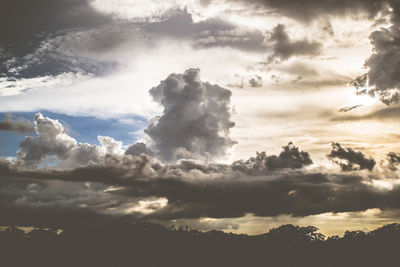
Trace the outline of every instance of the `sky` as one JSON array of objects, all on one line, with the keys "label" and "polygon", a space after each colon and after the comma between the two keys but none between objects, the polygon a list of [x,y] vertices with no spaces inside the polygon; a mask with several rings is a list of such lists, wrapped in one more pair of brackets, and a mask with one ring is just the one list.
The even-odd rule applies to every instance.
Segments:
[{"label": "sky", "polygon": [[283,224],[314,225],[327,235],[341,234],[351,229],[372,230],[384,224],[400,221],[400,103],[400,2],[396,0],[279,0],[36,0],[2,0],[0,7],[0,225],[60,228],[84,224],[96,224],[118,219],[151,221],[167,225],[186,225],[195,229],[257,234]]}]

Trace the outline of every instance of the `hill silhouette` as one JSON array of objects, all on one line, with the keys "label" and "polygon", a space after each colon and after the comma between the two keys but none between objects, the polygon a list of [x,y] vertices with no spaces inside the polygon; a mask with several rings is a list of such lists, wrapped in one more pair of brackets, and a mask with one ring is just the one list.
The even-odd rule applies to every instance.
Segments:
[{"label": "hill silhouette", "polygon": [[60,233],[52,229],[36,229],[27,233],[16,227],[9,227],[0,232],[0,266],[52,266],[68,267],[73,266],[195,266],[328,266],[400,266],[400,255],[398,251],[400,244],[400,224],[389,224],[370,232],[356,231],[346,231],[343,237],[335,236],[326,238],[323,234],[319,233],[317,228],[312,226],[302,227],[291,225],[285,225],[275,228],[264,234],[252,236],[243,234],[235,234],[218,231],[203,232],[186,228],[177,229],[173,226],[167,228],[157,224],[140,222],[136,223],[115,222],[110,224],[94,226],[83,226],[64,230]]}]

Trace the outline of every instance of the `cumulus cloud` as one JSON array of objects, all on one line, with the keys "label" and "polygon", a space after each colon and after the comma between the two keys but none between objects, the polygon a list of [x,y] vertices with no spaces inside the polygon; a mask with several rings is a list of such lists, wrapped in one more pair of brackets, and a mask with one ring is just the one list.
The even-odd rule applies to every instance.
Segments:
[{"label": "cumulus cloud", "polygon": [[137,142],[126,149],[125,154],[125,155],[140,156],[141,154],[145,154],[150,156],[154,156],[154,152],[147,147],[145,143],[139,142]]},{"label": "cumulus cloud", "polygon": [[399,92],[400,84],[399,72],[400,64],[400,21],[399,15],[400,9],[400,2],[394,0],[389,1],[392,9],[391,18],[391,26],[388,28],[382,28],[371,33],[370,40],[374,48],[373,53],[366,61],[365,65],[368,69],[367,73],[359,77],[357,77],[353,83],[359,94],[377,95],[383,103],[389,105],[393,103],[398,103],[400,100]]},{"label": "cumulus cloud", "polygon": [[65,157],[61,158],[61,162],[57,166],[58,168],[65,169],[71,169],[90,164],[97,163],[101,161],[103,157],[102,150],[97,146],[84,143],[79,143],[70,149]]},{"label": "cumulus cloud", "polygon": [[230,100],[231,92],[217,85],[213,85],[207,82],[201,82],[199,74],[199,69],[187,69],[184,74],[172,74],[158,86],[151,89],[150,93],[154,101],[163,106],[164,110],[162,115],[154,119],[145,131],[151,138],[154,143],[156,152],[164,159],[169,161],[179,158],[214,158],[224,156],[227,149],[236,143],[229,136],[229,130],[235,125],[231,120]]},{"label": "cumulus cloud", "polygon": [[122,148],[123,144],[121,141],[118,141],[110,137],[104,136],[98,136],[98,139],[104,152],[108,154],[122,154],[123,152]]},{"label": "cumulus cloud", "polygon": [[23,120],[15,121],[12,119],[12,115],[10,114],[6,114],[6,117],[4,121],[0,122],[0,130],[6,131],[10,131],[20,133],[28,133],[33,131],[33,127],[31,123],[28,121]]},{"label": "cumulus cloud", "polygon": [[[4,160],[0,160],[0,183],[7,183],[14,181],[12,187],[19,190],[8,190],[6,186],[2,186],[0,212],[9,215],[16,221],[34,213],[56,217],[47,223],[65,225],[69,220],[62,224],[58,219],[69,214],[79,222],[94,219],[97,215],[100,221],[121,216],[131,215],[145,219],[168,220],[172,219],[209,217],[218,218],[232,218],[252,214],[256,216],[274,216],[282,214],[290,214],[294,216],[305,216],[329,212],[339,212],[360,211],[372,208],[389,209],[398,209],[400,187],[394,183],[392,188],[383,190],[376,187],[372,181],[382,178],[368,173],[335,173],[325,169],[311,170],[304,168],[312,163],[309,153],[302,151],[291,143],[283,147],[280,154],[267,156],[264,151],[247,160],[236,161],[231,164],[221,164],[190,160],[180,160],[175,163],[164,163],[142,152],[147,150],[146,146],[140,143],[133,146],[132,151],[116,155],[114,147],[119,147],[115,140],[100,138],[109,149],[109,153],[101,154],[98,147],[85,144],[75,144],[66,152],[61,153],[63,147],[54,140],[68,140],[60,123],[38,114],[35,117],[35,130],[38,134],[37,144],[42,144],[46,150],[47,155],[59,153],[63,159],[61,164],[76,164],[74,168],[65,168],[27,169]],[[376,162],[349,148],[343,148],[338,144],[334,144],[330,157],[341,164],[343,170],[372,169]],[[62,198],[58,197],[60,187],[68,186],[72,181],[78,191],[72,194],[64,194]],[[160,204],[140,212],[140,203],[154,203],[161,199],[165,200]],[[27,222],[42,224],[44,221],[27,220]],[[76,163],[85,161],[93,164],[79,165]],[[56,187],[53,181],[60,181]],[[96,155],[102,155],[101,159]]]},{"label": "cumulus cloud", "polygon": [[285,26],[282,24],[278,24],[273,30],[266,42],[269,43],[273,43],[273,47],[274,53],[270,56],[270,60],[286,60],[293,56],[315,56],[321,54],[322,44],[317,42],[306,40],[308,39],[300,40],[291,40],[285,29]]},{"label": "cumulus cloud", "polygon": [[400,163],[400,154],[394,152],[390,152],[387,156],[388,163],[389,165],[389,169],[395,171],[399,168],[397,167]]},{"label": "cumulus cloud", "polygon": [[340,166],[343,171],[362,170],[366,169],[370,171],[373,169],[376,163],[374,159],[366,157],[362,152],[353,150],[352,148],[344,148],[338,143],[332,143],[332,150],[328,156],[332,161]]},{"label": "cumulus cloud", "polygon": [[249,175],[260,175],[269,173],[274,170],[286,168],[294,169],[298,169],[313,163],[308,152],[300,151],[298,147],[294,146],[292,142],[282,148],[283,149],[279,156],[273,155],[267,157],[266,152],[257,152],[256,157],[252,157],[247,160],[243,161],[243,160],[233,162],[232,166],[234,170],[238,170],[245,173]]},{"label": "cumulus cloud", "polygon": [[250,86],[255,88],[260,87],[262,87],[262,77],[260,76],[256,75],[256,77],[249,80],[249,84]]},{"label": "cumulus cloud", "polygon": [[21,149],[17,154],[18,161],[24,165],[36,167],[44,159],[48,156],[55,156],[61,159],[66,158],[70,150],[77,145],[76,140],[69,136],[64,132],[64,128],[61,123],[56,120],[53,120],[39,113],[35,115],[34,122],[34,131],[39,136],[33,137],[27,137],[20,144]]},{"label": "cumulus cloud", "polygon": [[122,142],[114,140],[113,138],[104,136],[97,136],[101,146],[92,145],[84,143],[79,143],[72,137],[67,134],[62,124],[58,121],[44,116],[40,113],[37,113],[34,118],[34,130],[37,136],[27,136],[20,144],[20,149],[17,153],[17,164],[22,167],[35,168],[39,167],[42,162],[47,159],[56,159],[56,168],[65,169],[71,169],[92,164],[98,163],[104,160],[105,154],[113,154],[118,155],[123,154],[122,146]]}]

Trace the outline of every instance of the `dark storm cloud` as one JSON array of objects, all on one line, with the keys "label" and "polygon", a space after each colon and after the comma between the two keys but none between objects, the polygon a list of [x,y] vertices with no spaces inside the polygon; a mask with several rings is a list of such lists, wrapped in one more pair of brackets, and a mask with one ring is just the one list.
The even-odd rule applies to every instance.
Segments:
[{"label": "dark storm cloud", "polygon": [[232,166],[234,170],[238,170],[249,175],[260,175],[269,173],[274,170],[279,169],[287,168],[294,169],[298,169],[313,163],[310,157],[308,152],[300,151],[298,147],[294,146],[291,142],[288,145],[284,146],[282,152],[277,156],[273,155],[269,156],[266,155],[266,152],[257,152],[256,157],[252,157],[247,160],[243,161],[243,160],[233,162]]},{"label": "dark storm cloud", "polygon": [[[41,225],[44,221],[29,219],[24,223],[25,216],[41,213],[44,217],[53,216],[49,223],[53,226],[61,224],[58,218],[64,218],[68,215],[75,219],[75,223],[89,221],[97,214],[101,220],[130,214],[136,217],[165,220],[170,219],[210,217],[220,218],[241,217],[248,213],[258,216],[274,216],[282,214],[290,214],[294,216],[305,216],[329,212],[361,211],[372,208],[387,209],[400,209],[400,186],[396,185],[392,190],[381,190],[371,185],[370,180],[382,178],[355,172],[356,169],[372,169],[375,162],[362,154],[351,149],[345,149],[336,143],[330,156],[335,160],[346,160],[345,170],[353,170],[346,174],[318,171],[308,171],[304,167],[313,163],[309,155],[290,143],[283,147],[281,154],[267,156],[264,151],[247,160],[237,161],[230,165],[188,160],[181,160],[173,164],[166,164],[142,152],[141,156],[106,154],[98,161],[83,167],[68,170],[52,169],[25,169],[4,160],[0,160],[0,193],[2,201],[0,213],[21,221],[24,226],[28,222]],[[148,215],[135,212],[126,212],[137,200],[156,199],[163,198],[168,200],[166,206],[158,205],[149,207],[154,211]],[[41,125],[41,134],[51,135],[58,124],[46,118]],[[67,220],[62,225],[69,224],[72,220]],[[7,185],[12,181],[12,186]]]},{"label": "dark storm cloud", "polygon": [[86,75],[104,75],[116,70],[122,64],[117,54],[106,54],[108,52],[116,50],[123,44],[132,49],[146,42],[149,48],[164,38],[183,39],[190,42],[197,47],[213,47],[218,46],[229,47],[251,51],[265,51],[264,36],[261,31],[240,29],[235,25],[220,19],[210,19],[200,22],[194,22],[191,15],[187,11],[177,10],[168,11],[162,15],[159,22],[135,22],[127,20],[115,20],[94,10],[88,0],[39,0],[34,2],[27,0],[20,0],[16,1],[6,0],[0,3],[0,76],[7,77],[9,82],[22,78],[29,78],[66,73],[76,73]]},{"label": "dark storm cloud", "polygon": [[28,45],[31,41],[41,37],[40,34],[53,33],[60,30],[81,27],[94,27],[108,22],[109,18],[100,14],[90,7],[88,0],[38,0],[34,1],[26,0],[3,0],[0,5],[0,41],[6,46],[10,46],[16,55],[24,54],[25,50],[16,50],[19,48],[23,49],[23,45]]},{"label": "dark storm cloud", "polygon": [[156,152],[164,159],[169,161],[181,158],[212,158],[224,156],[227,149],[236,143],[229,136],[229,130],[235,125],[231,120],[230,100],[231,92],[217,85],[213,85],[206,82],[201,81],[199,75],[199,69],[189,69],[183,74],[172,74],[158,86],[151,89],[150,93],[154,100],[156,102],[163,106],[164,110],[161,116],[153,120],[145,131],[146,134],[150,136],[155,145]]},{"label": "dark storm cloud", "polygon": [[332,143],[332,151],[328,154],[328,158],[340,166],[343,171],[361,170],[366,169],[370,171],[373,169],[376,163],[373,158],[367,158],[363,153],[359,151],[355,151],[351,148],[344,148],[338,143]]},{"label": "dark storm cloud", "polygon": [[[72,66],[65,66],[67,58],[51,58],[51,55],[37,55],[46,45],[50,45],[49,41],[72,30],[92,29],[110,22],[109,18],[95,11],[86,0],[40,0],[36,1],[24,0],[3,0],[0,5],[0,46],[3,50],[0,71],[3,75],[14,77],[33,77],[39,75],[56,74],[71,70]],[[35,65],[35,68],[24,69],[25,64]],[[41,62],[36,62],[34,58],[39,58]],[[23,70],[19,70],[20,66]]]},{"label": "dark storm cloud", "polygon": [[284,60],[288,59],[293,56],[315,56],[321,54],[322,45],[321,43],[310,41],[305,39],[303,40],[291,40],[285,29],[285,26],[279,23],[273,30],[268,39],[266,43],[273,43],[273,47],[274,51],[273,55],[271,55],[270,60]]},{"label": "dark storm cloud", "polygon": [[[338,212],[361,211],[372,208],[389,209],[395,209],[400,208],[400,187],[396,184],[392,190],[381,190],[367,183],[372,177],[363,177],[356,173],[341,174],[307,171],[303,169],[290,169],[291,164],[285,165],[283,169],[277,169],[248,175],[232,166],[203,163],[196,163],[190,164],[186,161],[182,164],[164,165],[145,155],[138,157],[108,155],[104,163],[89,166],[68,171],[42,170],[29,171],[20,170],[7,163],[2,164],[1,180],[9,177],[14,180],[25,179],[41,181],[53,181],[102,183],[106,185],[119,186],[119,189],[110,192],[117,208],[127,196],[134,199],[165,198],[169,200],[165,207],[158,206],[152,214],[140,216],[145,218],[162,219],[195,218],[205,217],[226,218],[241,217],[248,213],[258,216],[274,216],[282,214],[291,214],[295,216],[305,216],[329,212]],[[44,195],[36,194],[37,200],[33,202],[28,199],[24,202],[28,208],[30,203],[39,203],[35,208],[40,207],[40,198]],[[60,211],[69,205],[61,205],[65,201],[59,201]],[[9,194],[13,194],[12,190],[5,190]],[[72,208],[76,203],[70,203]],[[292,162],[299,162],[294,158]],[[96,189],[92,194],[96,195]],[[3,196],[4,201],[9,202]],[[77,203],[86,202],[81,200]]]},{"label": "dark storm cloud", "polygon": [[400,154],[394,152],[390,152],[387,156],[388,163],[389,165],[389,169],[396,171],[398,168],[399,163],[400,165]]},{"label": "dark storm cloud", "polygon": [[391,14],[391,26],[388,28],[382,28],[371,33],[370,40],[374,48],[373,53],[366,61],[365,65],[368,69],[367,73],[357,78],[354,82],[354,84],[359,94],[368,94],[372,96],[376,95],[380,98],[382,102],[388,105],[399,102],[400,98],[399,94],[400,82],[400,28],[400,18],[399,14],[400,10],[400,2],[396,0],[391,0],[390,4],[393,10]]},{"label": "dark storm cloud", "polygon": [[233,181],[227,179],[206,183],[190,184],[172,183],[164,188],[162,195],[169,200],[168,205],[149,216],[153,218],[161,218],[165,219],[211,217],[220,218],[241,217],[248,213],[258,216],[274,216],[282,214],[290,214],[294,216],[305,216],[329,212],[337,212],[360,211],[374,207],[384,209],[391,207],[398,208],[399,190],[397,186],[393,191],[383,192],[371,186],[364,185],[361,178],[355,175],[332,175],[320,173],[288,172],[269,177],[251,178],[237,178]]},{"label": "dark storm cloud", "polygon": [[328,1],[314,0],[253,0],[249,1],[239,0],[227,0],[231,2],[241,2],[247,5],[253,6],[255,8],[266,8],[282,15],[288,16],[304,22],[310,22],[315,19],[322,18],[326,18],[326,16],[340,16],[357,14],[359,12],[366,12],[371,18],[375,15],[383,8],[386,1],[378,0],[332,0]]},{"label": "dark storm cloud", "polygon": [[6,117],[4,121],[0,122],[0,130],[6,131],[10,131],[18,133],[28,133],[33,131],[33,127],[31,123],[29,121],[23,120],[14,121],[11,114],[6,114]]},{"label": "dark storm cloud", "polygon": [[102,192],[103,186],[92,184],[90,188],[81,183],[74,183],[59,181],[41,181],[36,179],[8,177],[6,173],[1,173],[0,178],[0,225],[14,225],[25,226],[48,227],[56,228],[90,224],[91,225],[113,221],[117,217],[111,214],[103,215],[100,211],[112,206],[112,199]]}]

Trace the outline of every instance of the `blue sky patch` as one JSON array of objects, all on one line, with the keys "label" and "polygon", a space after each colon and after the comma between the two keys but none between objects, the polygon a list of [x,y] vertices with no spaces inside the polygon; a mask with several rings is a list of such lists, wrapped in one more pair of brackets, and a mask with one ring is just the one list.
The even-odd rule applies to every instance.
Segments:
[{"label": "blue sky patch", "polygon": [[[125,146],[135,143],[139,137],[134,132],[138,132],[147,127],[148,121],[144,118],[134,115],[122,117],[118,119],[113,118],[109,119],[104,119],[91,116],[74,116],[46,111],[37,111],[35,112],[13,112],[12,116],[15,121],[22,118],[32,122],[35,114],[39,112],[52,119],[57,119],[64,126],[66,133],[74,138],[81,143],[98,144],[97,135],[108,136],[123,142]],[[35,133],[22,134],[6,131],[0,131],[0,157],[14,157],[19,149],[19,143],[24,140],[25,136],[35,136]],[[4,121],[7,113],[0,113],[0,121]]]}]

